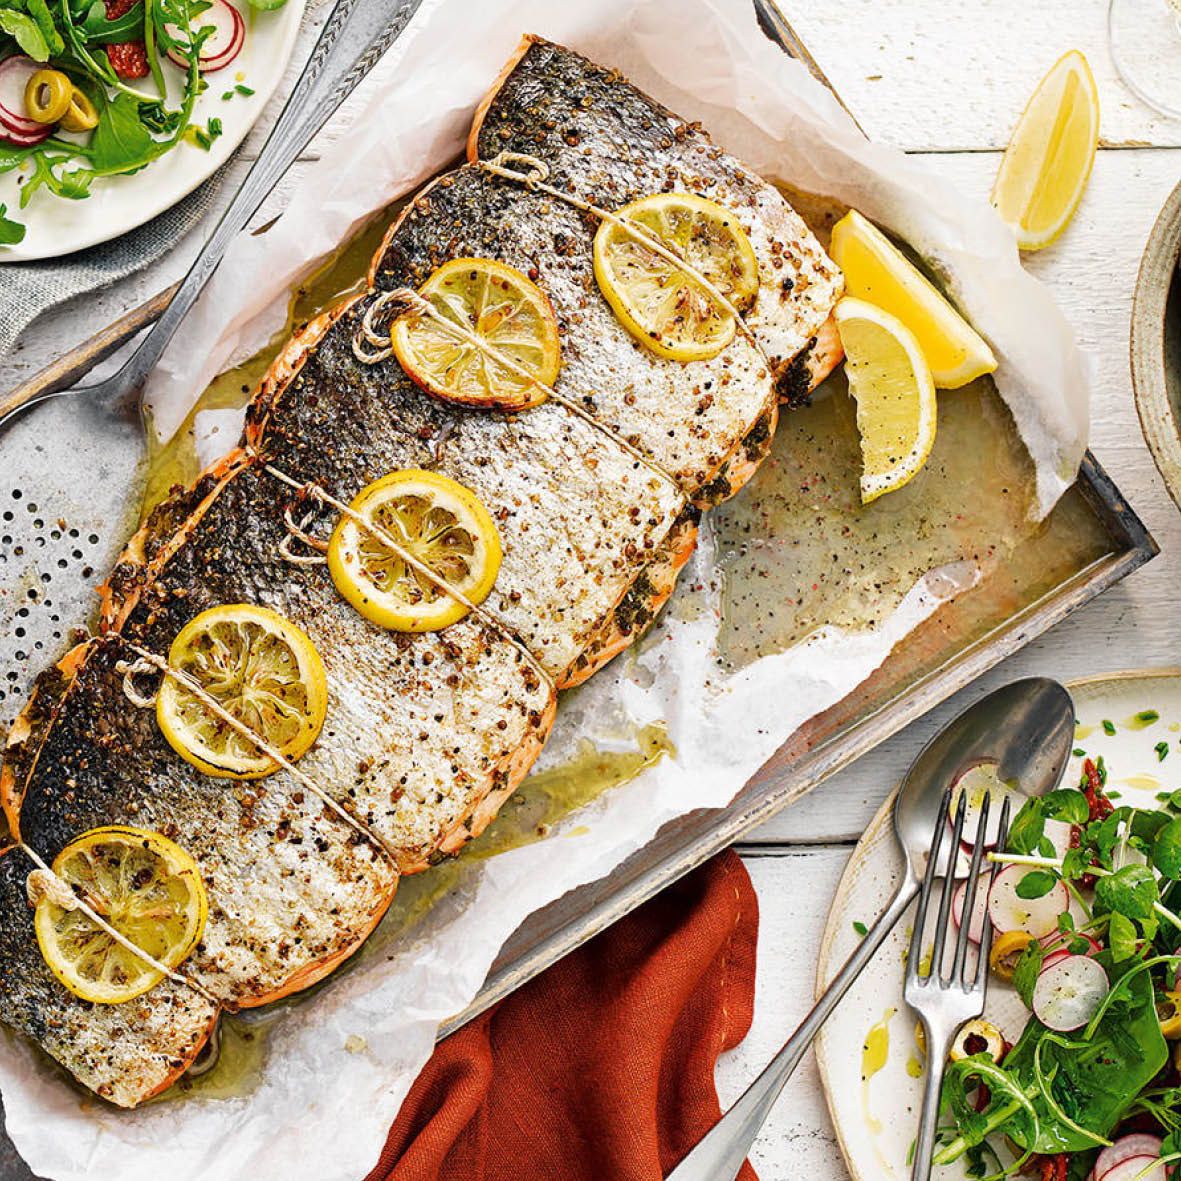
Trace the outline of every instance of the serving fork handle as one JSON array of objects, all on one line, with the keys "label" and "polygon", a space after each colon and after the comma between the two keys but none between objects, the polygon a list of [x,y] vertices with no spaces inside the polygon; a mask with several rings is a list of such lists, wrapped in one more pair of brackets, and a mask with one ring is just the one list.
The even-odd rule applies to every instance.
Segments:
[{"label": "serving fork handle", "polygon": [[826,1020],[871,959],[918,893],[919,882],[909,870],[887,908],[867,933],[792,1036],[737,1101],[667,1177],[666,1181],[733,1181],[740,1169],[776,1101]]},{"label": "serving fork handle", "polygon": [[118,371],[95,385],[73,386],[77,374],[68,372],[34,389],[24,389],[0,405],[0,428],[18,414],[47,399],[65,393],[89,395],[115,401],[138,390],[215,271],[231,241],[243,230],[272,189],[321,127],[403,31],[422,1],[408,0],[393,5],[387,0],[337,0],[302,72],[259,155],[162,313]]}]

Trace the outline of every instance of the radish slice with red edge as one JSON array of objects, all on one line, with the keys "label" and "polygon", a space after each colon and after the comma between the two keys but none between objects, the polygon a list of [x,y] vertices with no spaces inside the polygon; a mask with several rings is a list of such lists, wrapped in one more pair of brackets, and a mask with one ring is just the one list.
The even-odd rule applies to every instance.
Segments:
[{"label": "radish slice with red edge", "polygon": [[1114,1168],[1128,1160],[1136,1158],[1159,1158],[1163,1142],[1161,1138],[1147,1133],[1136,1133],[1121,1137],[1109,1146],[1103,1148],[1097,1157],[1092,1171],[1097,1181],[1107,1176]]},{"label": "radish slice with red edge", "polygon": [[1069,949],[1069,944],[1073,944],[1080,938],[1086,940],[1089,946],[1085,952],[1079,954],[1090,956],[1097,954],[1102,948],[1098,941],[1088,935],[1076,933],[1059,941],[1059,935],[1055,933],[1049,936],[1043,937],[1041,941],[1043,944],[1058,943],[1059,945],[1045,955],[1041,969],[1043,971],[1073,954]]},{"label": "radish slice with red edge", "polygon": [[[988,906],[989,881],[988,873],[979,875],[973,907],[968,926],[968,937],[974,944],[979,944],[983,936],[984,927]],[[957,927],[963,927],[963,915],[969,881],[965,880],[956,889],[952,902],[952,915]]]},{"label": "radish slice with red edge", "polygon": [[32,147],[42,142],[51,135],[53,128],[49,125],[41,125],[38,133],[31,135],[19,132],[0,126],[0,142],[16,147]]},{"label": "radish slice with red edge", "polygon": [[16,55],[4,60],[0,65],[0,121],[6,129],[19,135],[44,137],[42,133],[48,134],[47,126],[28,117],[24,96],[29,79],[43,67],[26,56]]},{"label": "radish slice with red edge", "polygon": [[1168,1181],[1168,1169],[1159,1157],[1136,1156],[1122,1162],[1101,1176],[1097,1176],[1097,1181]]},{"label": "radish slice with red edge", "polygon": [[994,926],[1000,932],[1019,930],[1039,939],[1057,930],[1057,917],[1068,909],[1070,897],[1064,882],[1057,881],[1047,894],[1038,899],[1023,899],[1017,894],[1018,885],[1031,870],[1023,866],[1010,865],[998,873],[989,892],[988,912]]},{"label": "radish slice with red edge", "polygon": [[1081,1028],[1093,1017],[1111,987],[1106,972],[1097,961],[1087,956],[1071,955],[1041,971],[1033,991],[1032,1006],[1035,1015],[1047,1027],[1059,1032],[1068,1032]]},{"label": "radish slice with red edge", "polygon": [[985,830],[984,845],[986,851],[995,848],[999,834],[1000,819],[1004,798],[1012,797],[1011,811],[1014,815],[1022,803],[1020,794],[1002,783],[997,776],[997,764],[990,762],[976,763],[964,771],[954,785],[948,816],[949,824],[953,824],[962,797],[966,799],[965,817],[962,835],[962,842],[969,856],[974,846],[985,795],[991,794],[988,819]]},{"label": "radish slice with red edge", "polygon": [[[196,31],[212,24],[215,30],[202,44],[198,66],[201,73],[210,73],[223,68],[236,58],[245,41],[245,22],[238,10],[224,0],[213,0],[211,7],[194,18],[191,27]],[[183,68],[188,69],[188,59],[176,49],[168,49],[168,56],[172,61]],[[178,26],[168,24],[167,29],[170,35],[180,41],[188,40],[188,33]]]}]

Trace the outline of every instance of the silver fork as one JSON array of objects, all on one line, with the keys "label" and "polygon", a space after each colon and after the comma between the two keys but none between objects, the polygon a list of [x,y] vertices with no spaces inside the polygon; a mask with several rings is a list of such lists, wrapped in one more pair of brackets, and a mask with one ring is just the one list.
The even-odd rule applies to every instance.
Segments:
[{"label": "silver fork", "polygon": [[[927,1053],[927,1070],[918,1132],[913,1158],[912,1181],[929,1181],[946,1059],[956,1033],[964,1023],[984,1013],[992,935],[992,924],[986,917],[975,971],[969,971],[967,962],[970,922],[978,890],[992,796],[986,794],[982,802],[969,869],[961,922],[949,966],[948,961],[948,923],[956,884],[955,863],[961,844],[967,809],[967,791],[960,793],[940,893],[930,964],[923,964],[922,946],[943,841],[947,835],[947,820],[952,794],[951,788],[944,795],[937,817],[927,869],[923,879],[907,961],[904,995],[908,1005],[919,1015],[924,1029]],[[1009,819],[1009,797],[1002,804],[996,847],[1004,847]],[[989,871],[986,889],[990,887],[997,868],[994,863]]]}]

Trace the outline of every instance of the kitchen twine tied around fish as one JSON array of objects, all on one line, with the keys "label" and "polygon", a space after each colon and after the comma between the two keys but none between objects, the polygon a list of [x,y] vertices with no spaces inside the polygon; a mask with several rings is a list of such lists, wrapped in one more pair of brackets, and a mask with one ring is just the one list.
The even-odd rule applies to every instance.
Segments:
[{"label": "kitchen twine tied around fish", "polygon": [[[313,481],[302,482],[268,462],[263,462],[263,469],[274,478],[299,493],[337,511],[374,537],[406,564],[497,632],[520,652],[543,680],[553,689],[555,682],[540,660],[494,612],[475,602],[428,565],[419,559],[387,530],[358,512]],[[287,533],[277,549],[284,560],[296,565],[320,565],[326,562],[325,553],[329,544],[307,532],[315,516],[314,512],[306,515],[297,523],[289,505],[283,514]],[[290,547],[294,539],[315,552],[307,554],[294,553]]]},{"label": "kitchen twine tied around fish", "polygon": [[[770,368],[771,360],[741,312],[725,294],[700,271],[658,237],[628,218],[584,200],[547,183],[550,174],[549,165],[532,155],[505,150],[488,160],[478,160],[477,166],[490,174],[521,184],[530,191],[541,192],[599,220],[607,221],[681,271],[704,289],[709,296],[733,318],[740,332],[746,337]],[[510,168],[510,164],[520,165],[523,171]]]},{"label": "kitchen twine tied around fish", "polygon": [[551,399],[607,437],[660,478],[687,496],[689,492],[680,485],[673,475],[614,430],[599,420],[585,408],[536,378],[531,372],[464,325],[443,315],[434,304],[410,287],[400,287],[378,296],[367,310],[353,339],[353,351],[358,360],[367,365],[377,364],[393,355],[390,339],[393,321],[408,313],[430,318],[456,340],[463,341],[530,383]]},{"label": "kitchen twine tied around fish", "polygon": [[[123,677],[122,686],[124,694],[137,708],[151,708],[155,703],[157,693],[144,694],[135,683],[137,677],[156,672],[174,678],[206,708],[291,774],[298,782],[320,799],[329,810],[394,861],[394,852],[371,828],[346,810],[324,789],[296,766],[268,741],[226,710],[192,678],[153,652],[133,643],[125,641],[138,658],[134,661],[118,661],[116,669]],[[77,910],[114,941],[149,967],[177,983],[187,987],[210,1003],[226,1009],[226,1004],[193,978],[162,963],[119,931],[71,888],[33,848],[22,840],[16,844],[36,866],[27,879],[26,890],[33,905],[44,897],[66,910]]]},{"label": "kitchen twine tied around fish", "polygon": [[[393,356],[390,327],[398,317],[410,313],[431,318],[444,332],[480,351],[504,367],[527,380],[560,405],[602,433],[683,494],[690,497],[693,491],[682,487],[673,475],[578,403],[562,395],[466,326],[444,316],[437,307],[412,288],[401,287],[379,295],[366,311],[352,344],[355,357],[364,364],[375,365]],[[538,191],[612,224],[691,278],[732,318],[740,332],[748,339],[770,370],[772,361],[739,309],[702,272],[643,227],[618,214],[548,185],[549,167],[537,157],[506,151],[486,161],[478,161],[478,166],[493,175],[522,184],[530,191]],[[520,172],[507,166],[514,163],[526,169]]]},{"label": "kitchen twine tied around fish", "polygon": [[43,897],[65,910],[77,910],[115,942],[155,971],[179,984],[187,987],[214,1006],[227,1006],[196,980],[164,964],[124,935],[98,913],[96,909],[70,887],[37,852],[21,840],[17,845],[37,867],[27,876],[26,891],[30,901],[35,906]]}]

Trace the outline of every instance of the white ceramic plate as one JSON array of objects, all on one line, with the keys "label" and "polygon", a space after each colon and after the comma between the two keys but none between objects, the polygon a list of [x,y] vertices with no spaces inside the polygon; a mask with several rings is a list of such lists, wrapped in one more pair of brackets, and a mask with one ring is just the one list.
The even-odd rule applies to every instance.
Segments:
[{"label": "white ceramic plate", "polygon": [[[923,1082],[915,1037],[916,1019],[903,1000],[903,955],[910,933],[904,920],[880,949],[827,1024],[816,1044],[822,1084],[844,1158],[855,1181],[906,1181],[910,1175],[907,1159],[915,1134]],[[1156,807],[1155,792],[1181,787],[1181,669],[1165,669],[1092,678],[1070,684],[1079,723],[1076,745],[1093,758],[1103,755],[1109,772],[1108,789],[1119,792],[1127,804],[1142,800]],[[859,941],[854,922],[870,925],[883,910],[899,880],[903,863],[894,843],[890,799],[879,811],[854,851],[839,884],[822,941],[817,992],[835,975]],[[1028,1013],[1010,988],[991,979],[986,1014],[1014,1042]],[[887,1031],[888,1048],[882,1068],[863,1079],[864,1049],[868,1035],[876,1026],[875,1041],[882,1042],[881,1026]],[[1160,720],[1139,730],[1125,723],[1146,709],[1159,711]],[[1063,784],[1076,786],[1081,774],[1082,757],[1073,757]],[[941,1178],[958,1181],[967,1175],[956,1165],[937,1172]],[[1165,740],[1171,749],[1162,763],[1153,747]],[[1116,724],[1116,733],[1108,736],[1101,726],[1104,719]]]},{"label": "white ceramic plate", "polygon": [[[89,197],[80,201],[63,200],[43,190],[35,193],[26,209],[19,209],[21,173],[17,170],[0,176],[0,203],[7,205],[8,215],[26,225],[26,236],[19,246],[0,249],[0,263],[57,257],[112,239],[137,227],[177,203],[216,171],[230,156],[255,123],[283,75],[294,46],[306,0],[290,0],[278,11],[258,12],[243,0],[232,0],[247,23],[246,41],[237,58],[223,69],[208,75],[209,87],[196,103],[193,122],[203,125],[212,115],[222,119],[223,133],[207,151],[185,142],[137,174],[96,179]],[[223,100],[222,95],[240,82],[255,90],[253,95]],[[138,84],[150,89],[150,78]]]}]

